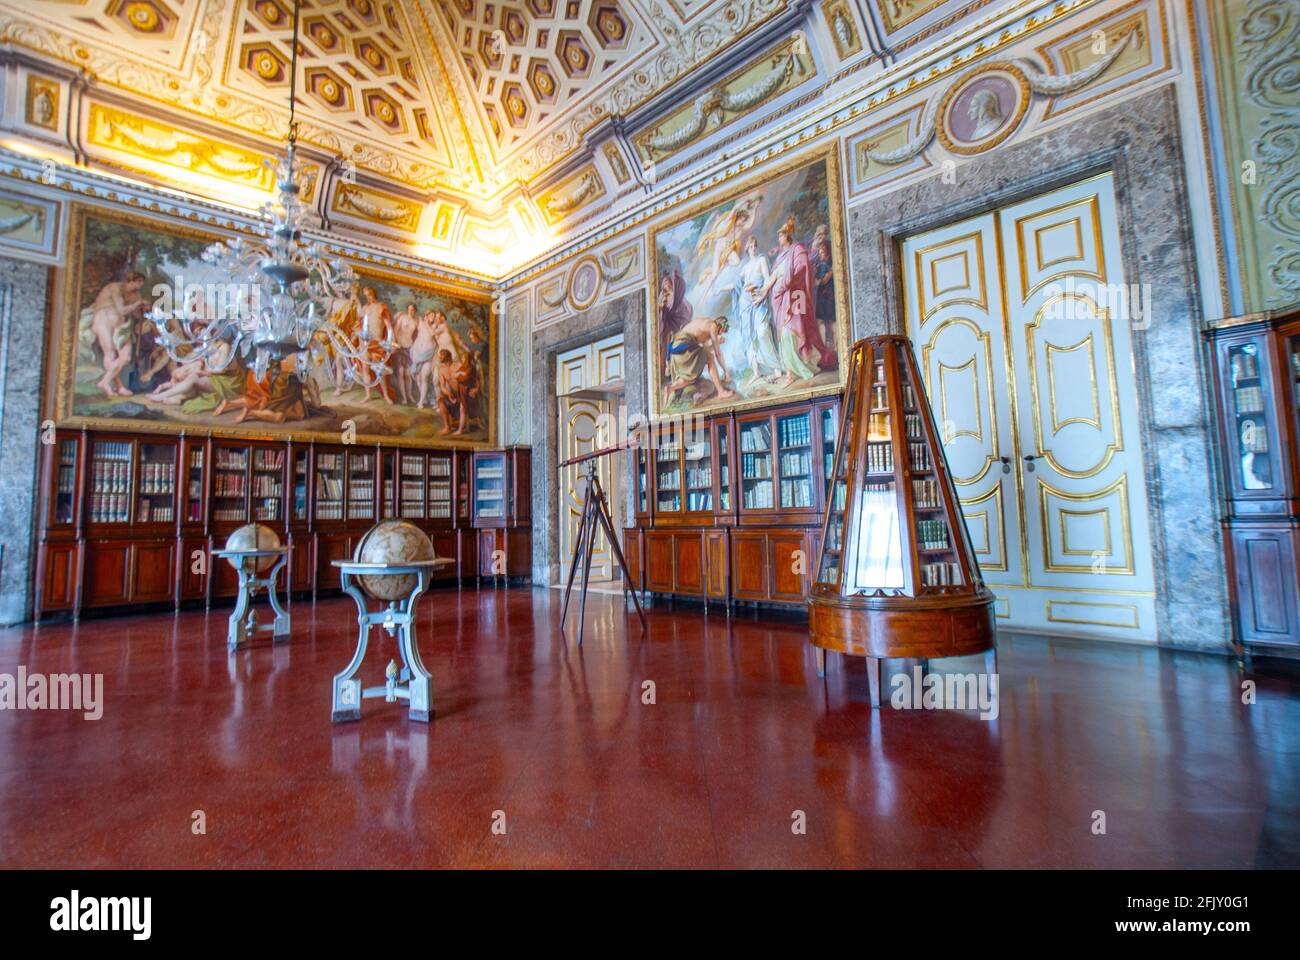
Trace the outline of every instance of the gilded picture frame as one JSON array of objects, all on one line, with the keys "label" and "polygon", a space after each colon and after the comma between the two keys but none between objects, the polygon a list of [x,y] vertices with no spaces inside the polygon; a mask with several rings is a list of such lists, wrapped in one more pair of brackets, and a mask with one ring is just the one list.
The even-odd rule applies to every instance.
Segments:
[{"label": "gilded picture frame", "polygon": [[[843,386],[843,366],[851,341],[847,261],[838,146],[834,143],[798,155],[729,186],[716,191],[655,223],[648,231],[648,253],[651,268],[647,272],[647,341],[649,404],[652,418],[686,414],[710,414],[764,407],[839,393]],[[753,396],[716,397],[697,403],[665,402],[664,388],[670,386],[664,357],[672,348],[665,335],[660,294],[671,297],[664,285],[672,280],[664,236],[685,230],[685,236],[676,237],[676,248],[709,232],[715,214],[724,214],[747,201],[757,213],[751,231],[762,235],[758,242],[760,252],[777,254],[773,235],[790,220],[791,210],[778,207],[765,212],[752,204],[761,204],[764,191],[781,196],[794,195],[803,211],[808,209],[807,191],[818,187],[824,192],[817,208],[828,230],[834,314],[830,341],[822,341],[837,354],[832,377],[824,367],[813,382],[781,389],[766,389]],[[691,264],[684,283],[698,286],[699,264]],[[797,243],[817,228],[796,222]],[[708,304],[692,303],[692,314],[708,313]],[[747,236],[736,238],[747,244]]]},{"label": "gilded picture frame", "polygon": [[[127,243],[154,244],[148,255],[127,253],[133,271],[147,274],[146,284],[178,266],[201,267],[192,259],[197,251],[228,237],[190,225],[78,203],[70,208],[65,262],[50,328],[49,355],[54,366],[50,399],[54,422],[61,427],[270,440],[338,442],[346,435],[355,443],[434,448],[485,448],[497,445],[498,321],[491,296],[361,265],[356,266],[358,292],[372,286],[395,321],[400,309],[443,314],[479,389],[471,401],[465,401],[472,429],[459,436],[441,429],[459,427],[455,402],[448,405],[452,415],[445,420],[436,401],[439,381],[436,367],[428,374],[427,407],[415,407],[416,392],[407,392],[411,403],[403,403],[391,376],[386,383],[393,405],[377,387],[369,400],[359,398],[361,387],[333,393],[332,371],[313,369],[307,376],[327,386],[305,391],[304,416],[287,415],[281,423],[250,419],[233,423],[239,412],[186,413],[185,404],[209,397],[198,389],[172,413],[143,388],[165,389],[169,383],[156,379],[145,383],[123,380],[131,396],[113,397],[91,374],[108,375],[101,348],[97,353],[91,287],[119,279],[104,271],[124,258],[118,248],[108,258],[105,236]],[[149,300],[157,286],[141,285],[143,299]],[[144,310],[132,300],[137,316]]]}]

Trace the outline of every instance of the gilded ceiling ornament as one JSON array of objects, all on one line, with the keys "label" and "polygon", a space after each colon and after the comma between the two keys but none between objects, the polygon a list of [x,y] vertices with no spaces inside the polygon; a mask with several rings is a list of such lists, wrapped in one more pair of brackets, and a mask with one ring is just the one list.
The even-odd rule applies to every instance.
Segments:
[{"label": "gilded ceiling ornament", "polygon": [[[1120,56],[1133,38],[1135,31],[1128,31],[1101,59],[1080,70],[1059,76],[1043,73],[1026,61],[996,61],[980,65],[964,73],[953,81],[943,93],[929,100],[916,138],[893,150],[873,150],[866,155],[876,163],[892,165],[908,161],[920,154],[938,134],[938,119],[957,94],[980,74],[1000,70],[1023,81],[1030,91],[1038,95],[1054,97],[1070,93],[1082,88],[1104,73]],[[1018,105],[1014,123],[1007,123],[991,128],[987,134],[970,138],[979,143],[959,148],[954,152],[981,152],[994,146],[1012,132],[1027,107],[1025,102]],[[975,132],[979,132],[993,121],[995,109],[989,96],[985,95],[969,106],[979,117],[972,116]],[[994,142],[987,141],[1000,131],[1002,135]],[[944,145],[952,149],[953,139]]]}]

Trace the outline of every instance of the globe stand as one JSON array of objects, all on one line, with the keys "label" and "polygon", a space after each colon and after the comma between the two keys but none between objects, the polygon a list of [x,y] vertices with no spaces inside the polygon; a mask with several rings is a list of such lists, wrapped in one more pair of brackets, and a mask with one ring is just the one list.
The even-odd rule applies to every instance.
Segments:
[{"label": "globe stand", "polygon": [[[432,701],[432,677],[422,663],[416,642],[414,610],[417,599],[427,589],[434,567],[452,563],[451,559],[441,559],[390,564],[340,560],[333,561],[333,565],[339,570],[342,588],[357,603],[359,631],[356,650],[349,664],[333,678],[331,721],[336,722],[355,721],[361,718],[361,701],[366,698],[384,697],[385,702],[408,701],[410,719],[427,723],[435,717]],[[366,654],[370,630],[377,625],[396,638],[403,665],[399,675],[391,662],[386,670],[385,685],[362,688],[356,677]],[[384,607],[371,611],[368,607],[368,598],[352,577],[415,575],[417,579],[410,593],[404,599],[389,601]]]},{"label": "globe stand", "polygon": [[[234,650],[246,644],[254,634],[272,632],[273,643],[287,642],[290,634],[290,614],[280,606],[275,586],[277,576],[288,560],[288,548],[251,550],[227,549],[211,551],[214,557],[235,561],[239,582],[237,601],[228,623],[228,649]],[[272,623],[258,625],[256,612],[251,603],[258,592],[264,588],[275,617]],[[265,577],[259,575],[256,569],[258,560],[271,557],[279,558]],[[253,561],[251,571],[245,561]]]}]

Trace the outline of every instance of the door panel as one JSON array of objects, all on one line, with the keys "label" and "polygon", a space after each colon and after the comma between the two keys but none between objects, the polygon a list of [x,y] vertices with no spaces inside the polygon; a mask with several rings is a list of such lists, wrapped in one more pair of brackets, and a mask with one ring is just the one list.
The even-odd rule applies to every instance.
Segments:
[{"label": "door panel", "polygon": [[771,562],[771,595],[774,600],[801,600],[805,597],[808,578],[809,559],[805,539],[801,532],[787,534],[771,534],[768,539]]},{"label": "door panel", "polygon": [[674,556],[673,538],[671,534],[651,531],[645,533],[646,567],[646,587],[651,592],[671,592],[674,588],[674,576],[673,572]]},{"label": "door panel", "polygon": [[703,564],[703,550],[702,533],[674,534],[675,592],[702,595],[704,591]]},{"label": "door panel", "polygon": [[175,550],[177,544],[173,541],[136,544],[134,549],[131,597],[133,602],[146,602],[166,600],[174,597]]},{"label": "door panel", "polygon": [[903,247],[907,325],[940,427],[972,543],[985,579],[999,597],[997,612],[1001,625],[1149,641],[1155,639],[1154,584],[1129,317],[1140,314],[1127,303],[1112,182],[1108,174],[907,240]]},{"label": "door panel", "polygon": [[767,553],[767,535],[760,533],[732,532],[732,556],[731,573],[733,585],[733,596],[738,599],[753,600],[768,600]]}]

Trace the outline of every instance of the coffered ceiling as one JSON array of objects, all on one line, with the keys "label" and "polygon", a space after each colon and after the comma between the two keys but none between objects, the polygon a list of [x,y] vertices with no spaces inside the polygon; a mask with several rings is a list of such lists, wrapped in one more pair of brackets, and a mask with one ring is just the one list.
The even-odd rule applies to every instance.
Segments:
[{"label": "coffered ceiling", "polygon": [[[569,182],[610,134],[633,118],[661,119],[681,87],[689,104],[694,80],[704,68],[719,74],[755,60],[765,24],[790,34],[822,18],[828,58],[883,61],[891,44],[922,36],[994,1],[990,0],[303,0],[297,83],[301,140],[306,146],[357,171],[372,193],[353,192],[347,208],[389,210],[371,219],[439,237],[438,227],[504,244],[530,224],[552,224],[557,205],[543,194]],[[236,132],[244,147],[273,151],[286,132],[293,0],[0,0],[0,43],[80,70],[102,91],[150,121],[177,120]],[[408,210],[398,208],[426,200],[430,216]],[[449,211],[477,210],[477,224]],[[795,79],[818,75],[799,64]],[[606,196],[599,184],[588,196]]]}]

